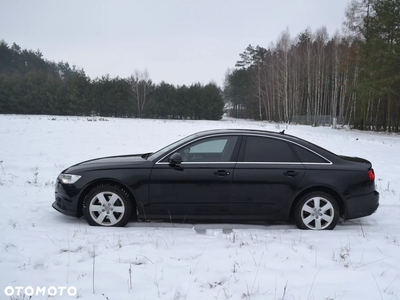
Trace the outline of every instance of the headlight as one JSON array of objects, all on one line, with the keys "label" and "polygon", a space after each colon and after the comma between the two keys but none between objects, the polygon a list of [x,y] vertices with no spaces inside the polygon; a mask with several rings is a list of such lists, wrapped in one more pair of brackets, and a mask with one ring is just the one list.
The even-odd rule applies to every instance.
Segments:
[{"label": "headlight", "polygon": [[73,184],[81,178],[81,176],[80,175],[64,174],[60,174],[58,178],[63,184]]}]

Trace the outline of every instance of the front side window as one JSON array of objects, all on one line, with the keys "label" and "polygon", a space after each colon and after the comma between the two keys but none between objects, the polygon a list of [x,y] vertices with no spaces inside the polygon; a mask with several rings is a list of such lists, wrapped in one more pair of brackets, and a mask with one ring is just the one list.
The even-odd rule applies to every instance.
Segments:
[{"label": "front side window", "polygon": [[244,162],[298,162],[293,152],[287,142],[278,139],[252,136],[248,136],[247,139],[244,156]]},{"label": "front side window", "polygon": [[152,153],[149,157],[155,157],[160,156],[160,157],[164,155],[169,151],[174,148],[178,146],[178,145],[186,142],[192,139],[197,134],[193,134],[175,142],[161,149],[156,152]]},{"label": "front side window", "polygon": [[238,138],[237,136],[226,136],[224,137],[217,137],[204,139],[193,143],[182,148],[177,151],[181,154],[183,162],[230,162],[232,157],[233,152]]}]

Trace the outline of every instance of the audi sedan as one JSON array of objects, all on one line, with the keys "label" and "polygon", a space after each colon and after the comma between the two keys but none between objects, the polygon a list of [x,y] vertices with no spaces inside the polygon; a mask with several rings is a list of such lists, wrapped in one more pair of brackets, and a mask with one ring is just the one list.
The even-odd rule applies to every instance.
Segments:
[{"label": "audi sedan", "polygon": [[132,219],[141,221],[156,220],[248,221],[291,220],[301,229],[322,230],[334,229],[340,217],[345,220],[371,215],[377,210],[379,203],[379,194],[375,189],[375,174],[370,162],[362,158],[339,156],[309,142],[286,134],[255,130],[211,130],[197,133],[184,138],[153,153],[98,158],[80,163],[66,169],[57,177],[53,208],[64,214],[77,217],[83,216],[91,226],[124,226]]}]

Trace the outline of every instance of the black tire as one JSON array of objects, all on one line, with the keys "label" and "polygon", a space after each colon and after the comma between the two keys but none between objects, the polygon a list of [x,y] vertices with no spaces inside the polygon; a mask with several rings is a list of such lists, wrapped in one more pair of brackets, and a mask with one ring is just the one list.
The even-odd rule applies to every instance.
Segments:
[{"label": "black tire", "polygon": [[294,216],[296,225],[299,229],[314,230],[330,230],[334,229],[338,222],[339,218],[339,211],[338,206],[334,198],[330,195],[326,193],[322,192],[314,192],[303,196],[297,204],[295,208]]},{"label": "black tire", "polygon": [[83,213],[89,225],[95,226],[118,227],[122,227],[126,225],[132,216],[132,203],[128,193],[119,187],[108,185],[101,185],[92,189],[85,198],[83,204]]}]

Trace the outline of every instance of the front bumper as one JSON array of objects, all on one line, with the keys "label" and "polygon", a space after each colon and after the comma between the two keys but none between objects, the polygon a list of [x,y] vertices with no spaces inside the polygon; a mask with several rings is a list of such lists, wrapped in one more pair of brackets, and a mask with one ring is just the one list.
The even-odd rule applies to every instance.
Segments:
[{"label": "front bumper", "polygon": [[346,212],[345,219],[352,219],[371,215],[378,209],[379,205],[379,193],[376,191],[365,195],[354,196],[347,199],[346,204],[346,208],[347,206]]},{"label": "front bumper", "polygon": [[52,205],[54,209],[66,215],[71,216],[79,217],[78,210],[78,190],[73,185],[67,186],[69,185],[63,186],[58,179],[57,181],[55,191],[55,200]]},{"label": "front bumper", "polygon": [[55,210],[59,211],[59,212],[69,216],[77,216],[77,213],[76,208],[74,211],[73,207],[69,206],[68,203],[61,199],[57,199],[53,202],[52,206]]}]

